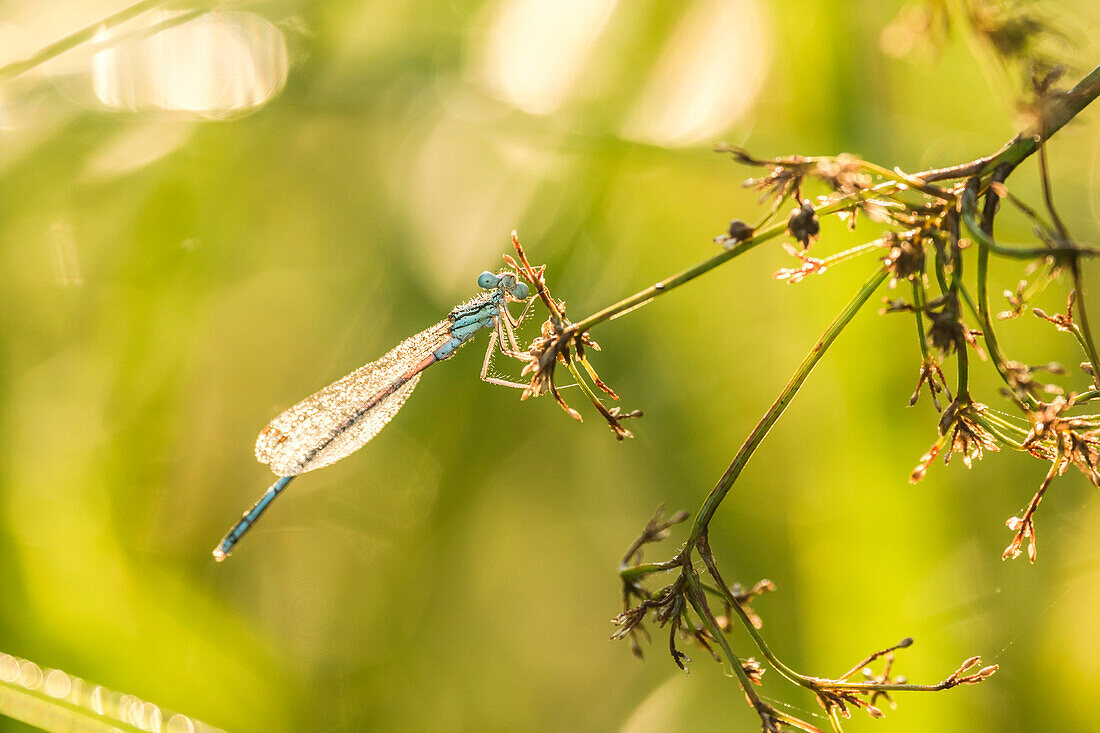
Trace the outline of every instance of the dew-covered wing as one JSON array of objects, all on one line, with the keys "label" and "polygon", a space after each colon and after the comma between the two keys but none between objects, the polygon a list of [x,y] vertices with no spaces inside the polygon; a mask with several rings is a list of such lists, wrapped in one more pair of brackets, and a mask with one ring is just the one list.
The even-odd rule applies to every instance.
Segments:
[{"label": "dew-covered wing", "polygon": [[297,404],[274,419],[259,435],[255,449],[257,460],[270,466],[274,473],[281,476],[292,476],[330,464],[352,453],[373,438],[398,411],[416,386],[420,376],[416,368],[450,337],[450,321],[443,321],[407,339],[376,361],[362,367]]}]

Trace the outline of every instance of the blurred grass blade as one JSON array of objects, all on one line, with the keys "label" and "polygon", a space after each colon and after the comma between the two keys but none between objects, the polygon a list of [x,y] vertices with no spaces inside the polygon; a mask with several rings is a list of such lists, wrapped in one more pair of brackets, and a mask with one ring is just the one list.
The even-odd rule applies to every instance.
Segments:
[{"label": "blurred grass blade", "polygon": [[218,729],[182,714],[168,711],[134,696],[111,690],[58,670],[42,667],[32,662],[0,652],[0,715],[51,731],[151,731],[157,733],[220,733]]}]

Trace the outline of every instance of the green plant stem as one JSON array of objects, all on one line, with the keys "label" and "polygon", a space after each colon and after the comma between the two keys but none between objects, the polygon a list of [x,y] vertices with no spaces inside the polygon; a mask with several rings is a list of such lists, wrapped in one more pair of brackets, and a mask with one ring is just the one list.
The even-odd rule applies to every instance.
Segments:
[{"label": "green plant stem", "polygon": [[922,685],[907,683],[877,683],[871,682],[859,683],[826,681],[828,690],[841,690],[859,692],[872,692],[876,691],[891,692],[934,692],[946,690],[958,686],[958,683],[953,683],[949,681],[945,681],[932,685]]},{"label": "green plant stem", "polygon": [[[1074,337],[1086,359],[1089,359],[1090,350],[1089,345],[1086,341],[1084,333],[1081,327],[1075,322],[1066,330]],[[1091,359],[1087,363],[1091,365]]]},{"label": "green plant stem", "polygon": [[922,313],[924,306],[924,288],[919,275],[912,280],[914,304],[914,311],[918,340],[920,346],[922,357],[922,363],[927,364],[931,363],[931,358],[929,352],[924,326]]},{"label": "green plant stem", "polygon": [[[1071,90],[1051,104],[1041,133],[1033,129],[1019,134],[995,154],[962,165],[925,171],[908,177],[874,165],[871,170],[890,179],[856,196],[849,196],[815,210],[819,217],[847,208],[855,201],[875,195],[895,192],[902,187],[913,187],[915,179],[927,182],[984,175],[1003,165],[1013,169],[1038,149],[1039,143],[1053,135],[1100,94],[1100,65],[1094,69]],[[786,222],[780,222],[718,254],[595,313],[573,325],[571,331],[579,334],[626,311],[636,308],[781,234],[786,231]],[[1025,249],[1003,248],[990,240],[993,251],[1012,257],[1031,258],[1056,251],[1046,247]],[[973,216],[973,202],[968,220],[965,204],[962,217],[968,228],[978,229]],[[1074,251],[1083,251],[1075,246]]]},{"label": "green plant stem", "polygon": [[884,266],[877,269],[836,317],[796,370],[776,400],[750,434],[726,471],[706,499],[694,522],[687,546],[689,548],[705,533],[711,519],[724,498],[759,445],[788,406],[808,376],[833,342],[880,285],[886,280],[889,272]]},{"label": "green plant stem", "polygon": [[1079,260],[1075,259],[1071,264],[1077,303],[1077,319],[1080,323],[1079,332],[1092,369],[1093,385],[1100,388],[1100,360],[1088,321],[1088,317],[1081,274],[1081,268]]},{"label": "green plant stem", "polygon": [[0,68],[0,82],[16,77],[61,55],[94,38],[97,33],[115,27],[151,10],[167,4],[171,0],[142,0],[136,3],[43,47],[26,59],[9,63]]},{"label": "green plant stem", "polygon": [[[976,218],[976,206],[977,190],[972,194],[964,193],[962,200],[962,218],[970,235],[994,254],[1016,259],[1034,259],[1051,256],[1061,253],[1069,253],[1085,255],[1100,255],[1100,250],[1082,246],[1069,242],[1062,244],[1052,244],[1034,247],[1001,244],[981,229]],[[973,177],[972,181],[980,180]]]},{"label": "green plant stem", "polygon": [[965,285],[960,283],[958,290],[958,292],[962,299],[962,301],[973,316],[980,321],[979,308],[970,294],[968,289]]},{"label": "green plant stem", "polygon": [[[625,312],[642,306],[656,298],[702,275],[720,265],[753,249],[757,246],[786,232],[787,226],[785,222],[780,222],[764,230],[757,232],[750,238],[739,242],[729,249],[724,251],[601,310],[572,325],[569,330],[577,334],[583,333],[598,324],[612,319]],[[880,194],[896,191],[899,185],[893,181],[887,181],[860,193],[860,195],[847,196],[815,209],[816,214],[820,217],[848,208],[858,201]]]},{"label": "green plant stem", "polygon": [[951,245],[949,252],[952,257],[952,268],[948,306],[951,310],[957,326],[959,339],[956,343],[957,373],[956,399],[961,403],[970,403],[969,388],[969,368],[967,343],[963,336],[963,327],[960,320],[960,292],[962,288],[963,262],[962,255],[959,245],[959,236],[958,217],[953,215],[948,218]]},{"label": "green plant stem", "polygon": [[620,576],[624,581],[635,582],[651,574],[675,569],[681,567],[683,563],[678,558],[665,562],[649,563],[645,563],[629,566],[620,567]]},{"label": "green plant stem", "polygon": [[709,545],[709,539],[705,531],[696,542],[696,547],[708,571],[714,579],[724,595],[725,600],[738,615],[744,627],[761,653],[776,670],[784,677],[795,684],[812,689],[814,688],[814,678],[803,675],[792,669],[780,660],[771,650],[766,641],[747,615],[742,606],[733,595],[718,569],[717,564]]},{"label": "green plant stem", "polygon": [[967,344],[964,342],[956,347],[957,365],[957,380],[956,395],[957,399],[967,402],[971,402],[968,389],[968,357]]},{"label": "green plant stem", "polygon": [[934,259],[936,281],[940,289],[941,296],[945,295],[949,292],[950,288],[947,278],[943,255],[945,251],[944,246],[938,237],[934,240],[937,246],[935,248],[936,255]]},{"label": "green plant stem", "polygon": [[918,177],[912,177],[895,170],[891,170],[867,161],[860,161],[860,165],[866,170],[888,180],[899,183],[902,187],[916,190],[933,197],[946,201],[953,201],[956,197],[953,192],[930,184]]},{"label": "green plant stem", "polygon": [[592,404],[598,408],[604,408],[599,399],[591,389],[576,368],[575,363],[576,359],[570,358],[566,360],[566,366],[573,377],[576,384]]},{"label": "green plant stem", "polygon": [[994,154],[960,165],[924,171],[911,176],[928,182],[988,175],[1001,165],[1006,164],[1014,168],[1037,150],[1039,145],[1054,134],[1100,95],[1100,66],[1097,66],[1070,90],[1056,99],[1042,112],[1045,116],[1042,124],[1021,133]]},{"label": "green plant stem", "polygon": [[977,220],[977,196],[980,189],[980,178],[974,177],[969,180],[960,201],[961,215],[968,232],[976,241],[994,254],[1017,259],[1034,259],[1064,253],[1071,253],[1075,255],[1100,255],[1100,250],[1081,246],[1071,242],[1046,245],[1038,247],[1008,246],[998,243],[988,234],[982,230]]},{"label": "green plant stem", "polygon": [[687,598],[709,633],[718,642],[727,658],[731,668],[750,704],[763,719],[771,718],[811,733],[824,733],[818,729],[792,717],[782,713],[766,703],[759,697],[752,682],[744,670],[739,659],[730,645],[726,635],[719,626],[709,607],[701,581],[693,569],[686,567],[684,573],[688,587]]},{"label": "green plant stem", "polygon": [[692,568],[685,568],[684,574],[688,587],[687,598],[710,633],[721,646],[737,678],[754,708],[760,709],[763,703],[755,693],[753,685],[741,665],[739,659],[732,649],[727,638],[718,625],[706,601],[705,594],[698,576]]},{"label": "green plant stem", "polygon": [[853,247],[849,249],[824,258],[821,263],[827,267],[831,267],[835,265],[855,258],[869,251],[871,251],[882,246],[882,240],[878,239]]},{"label": "green plant stem", "polygon": [[973,416],[975,420],[1002,441],[1016,449],[1022,449],[1024,441],[1029,434],[1029,430],[1014,424],[988,410],[975,411]]},{"label": "green plant stem", "polygon": [[1001,442],[1017,450],[1021,450],[1023,446],[1022,442],[1015,440],[1008,435],[995,423],[987,419],[982,415],[978,415],[973,417],[975,421]]},{"label": "green plant stem", "polygon": [[[974,219],[975,199],[978,183],[975,177],[968,182],[962,198],[962,217],[965,225],[971,233],[977,232],[983,236],[975,237],[978,243],[977,264],[977,305],[979,319],[982,325],[983,337],[995,366],[1007,386],[1013,387],[1007,368],[1007,359],[998,342],[989,304],[988,283],[988,267],[991,248],[993,222],[997,204],[997,194],[992,190],[987,193],[986,206],[980,226]],[[1001,165],[993,173],[993,181],[1001,182],[1007,177],[1011,170],[1008,165]],[[1020,396],[1031,410],[1037,409],[1040,403],[1032,396],[1026,393]]]}]

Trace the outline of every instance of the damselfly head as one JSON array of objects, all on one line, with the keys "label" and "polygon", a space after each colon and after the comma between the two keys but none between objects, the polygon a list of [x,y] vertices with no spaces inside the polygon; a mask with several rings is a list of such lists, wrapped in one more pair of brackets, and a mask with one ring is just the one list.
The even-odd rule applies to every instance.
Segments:
[{"label": "damselfly head", "polygon": [[[513,299],[519,301],[523,301],[528,298],[530,291],[528,286],[524,283],[518,280],[517,276],[511,272],[505,271],[497,275],[492,276],[497,280],[496,287]],[[484,273],[479,279],[479,285],[485,277],[485,275],[491,273]]]}]

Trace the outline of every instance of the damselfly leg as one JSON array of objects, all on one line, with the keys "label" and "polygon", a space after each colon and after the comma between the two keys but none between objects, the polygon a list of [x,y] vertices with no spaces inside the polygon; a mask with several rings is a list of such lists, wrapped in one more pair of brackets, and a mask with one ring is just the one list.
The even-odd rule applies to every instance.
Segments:
[{"label": "damselfly leg", "polygon": [[514,318],[507,309],[502,309],[491,334],[483,362],[480,378],[487,383],[511,388],[526,389],[530,385],[507,380],[489,375],[493,356],[498,347],[503,355],[526,361],[526,356],[522,351],[515,334],[515,329],[518,328],[529,312],[536,299],[533,295],[528,301],[518,318]]}]

